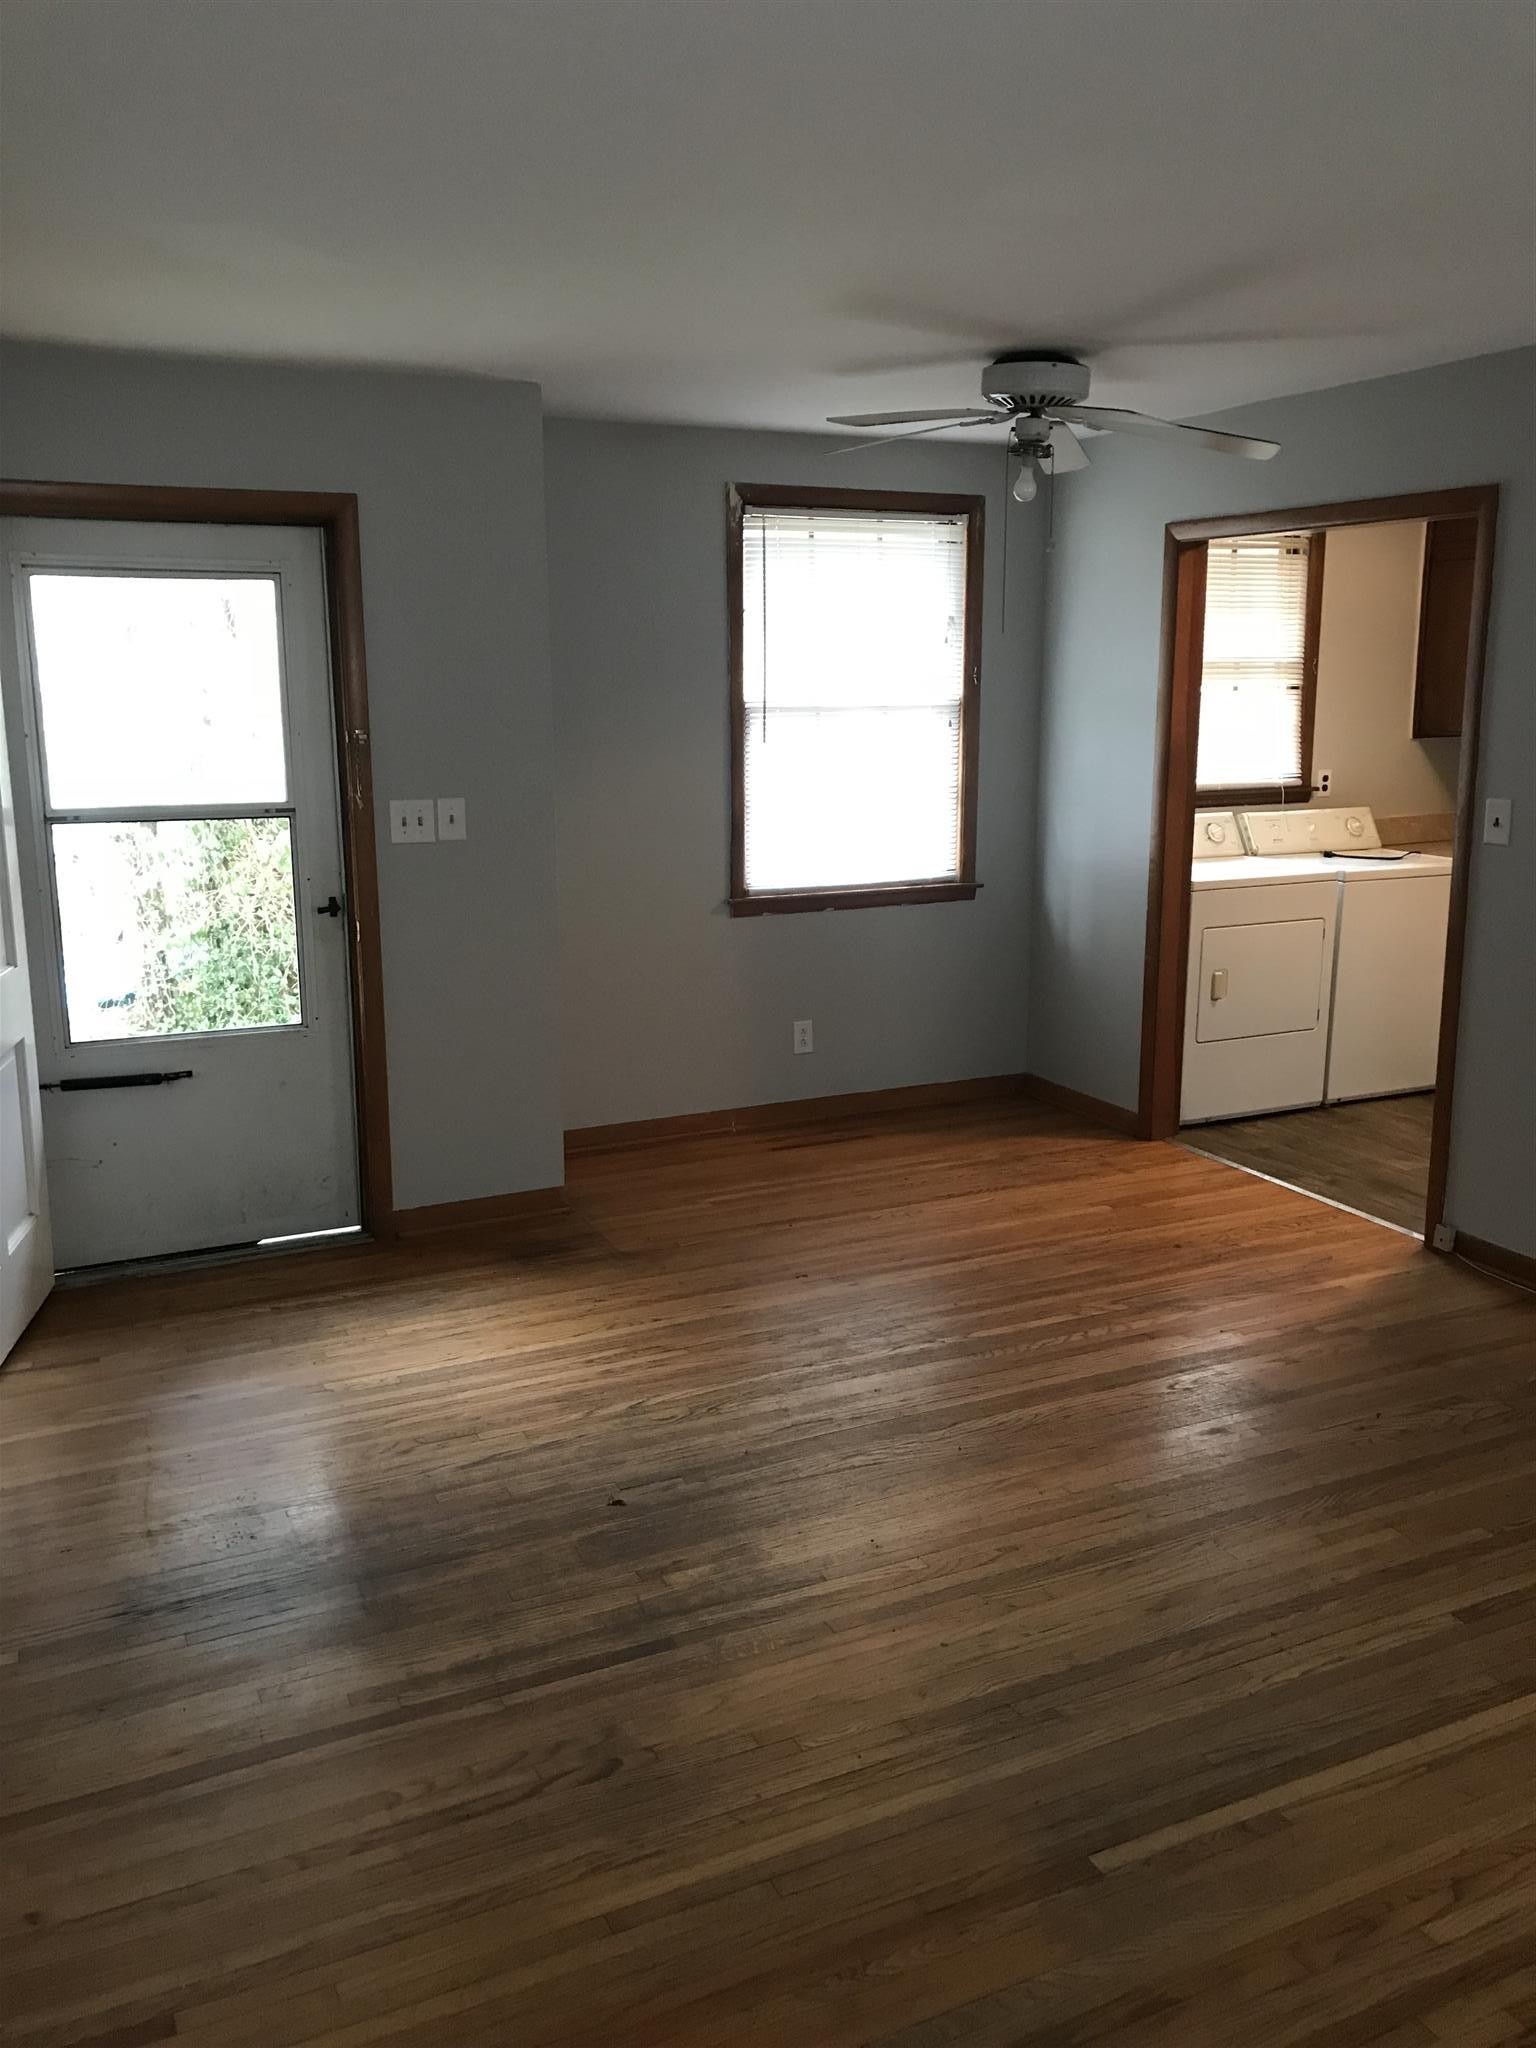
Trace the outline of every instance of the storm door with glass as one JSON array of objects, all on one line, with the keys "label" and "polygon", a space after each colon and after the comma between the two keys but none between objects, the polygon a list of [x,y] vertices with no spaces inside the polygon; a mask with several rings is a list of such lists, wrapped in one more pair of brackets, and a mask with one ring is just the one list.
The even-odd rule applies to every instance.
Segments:
[{"label": "storm door with glass", "polygon": [[55,1259],[63,1269],[356,1227],[359,1207],[339,795],[321,539],[313,530],[42,520],[5,522],[5,695],[30,958]]}]

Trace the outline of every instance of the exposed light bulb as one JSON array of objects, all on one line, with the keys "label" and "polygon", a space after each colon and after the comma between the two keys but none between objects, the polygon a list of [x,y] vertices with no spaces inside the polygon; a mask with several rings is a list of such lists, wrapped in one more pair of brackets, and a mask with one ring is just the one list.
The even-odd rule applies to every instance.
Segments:
[{"label": "exposed light bulb", "polygon": [[1022,504],[1032,502],[1037,495],[1038,485],[1037,471],[1033,459],[1026,454],[1021,460],[1011,488],[1011,494],[1014,500]]}]

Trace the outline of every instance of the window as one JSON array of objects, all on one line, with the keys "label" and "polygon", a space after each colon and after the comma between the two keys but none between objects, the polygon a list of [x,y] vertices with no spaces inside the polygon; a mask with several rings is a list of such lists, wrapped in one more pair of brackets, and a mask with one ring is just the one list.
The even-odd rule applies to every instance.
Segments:
[{"label": "window", "polygon": [[741,487],[731,493],[729,576],[732,649],[733,806],[731,908],[735,914],[971,898],[974,893],[983,503],[975,498]]},{"label": "window", "polygon": [[33,569],[27,587],[41,743],[43,822],[62,962],[64,1022],[70,1043],[298,1025],[302,1020],[276,580],[269,576],[129,574]]},{"label": "window", "polygon": [[1322,534],[1281,534],[1209,541],[1207,549],[1204,637],[1196,781],[1199,798],[1225,801],[1310,795],[1312,730],[1324,547]]}]

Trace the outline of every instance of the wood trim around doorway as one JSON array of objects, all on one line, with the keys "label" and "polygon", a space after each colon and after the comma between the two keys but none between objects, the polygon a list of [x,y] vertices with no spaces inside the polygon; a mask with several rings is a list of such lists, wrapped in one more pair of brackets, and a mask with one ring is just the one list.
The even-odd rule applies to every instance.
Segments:
[{"label": "wood trim around doorway", "polygon": [[322,533],[340,786],[352,1011],[361,1216],[364,1228],[378,1240],[394,1237],[395,1223],[387,1083],[378,885],[368,706],[358,508],[354,494],[0,480],[0,517],[204,524],[313,527]]},{"label": "wood trim around doorway", "polygon": [[1458,792],[1425,1230],[1427,1240],[1443,1220],[1473,831],[1480,714],[1499,491],[1490,485],[1173,522],[1165,529],[1164,594],[1157,728],[1157,776],[1150,874],[1142,1025],[1139,1122],[1148,1137],[1170,1138],[1179,1128],[1184,1002],[1190,927],[1189,863],[1195,805],[1195,769],[1202,656],[1205,543],[1214,538],[1453,517],[1475,517],[1477,534],[1458,782]]}]

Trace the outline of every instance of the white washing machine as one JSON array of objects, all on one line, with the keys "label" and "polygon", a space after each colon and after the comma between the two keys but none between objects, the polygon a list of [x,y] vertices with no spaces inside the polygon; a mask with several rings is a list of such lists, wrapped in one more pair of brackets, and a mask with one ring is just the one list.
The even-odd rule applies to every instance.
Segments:
[{"label": "white washing machine", "polygon": [[1339,887],[1338,874],[1318,857],[1262,856],[1248,852],[1234,812],[1201,812],[1196,815],[1191,881],[1191,921],[1180,1120],[1187,1123],[1317,1105],[1324,1099]]},{"label": "white washing machine", "polygon": [[1435,1082],[1452,861],[1446,856],[1383,849],[1373,813],[1367,805],[1334,810],[1245,812],[1238,818],[1247,845],[1259,857],[1297,860],[1310,872],[1336,872],[1339,898],[1324,1100],[1331,1102],[1431,1089]]}]

